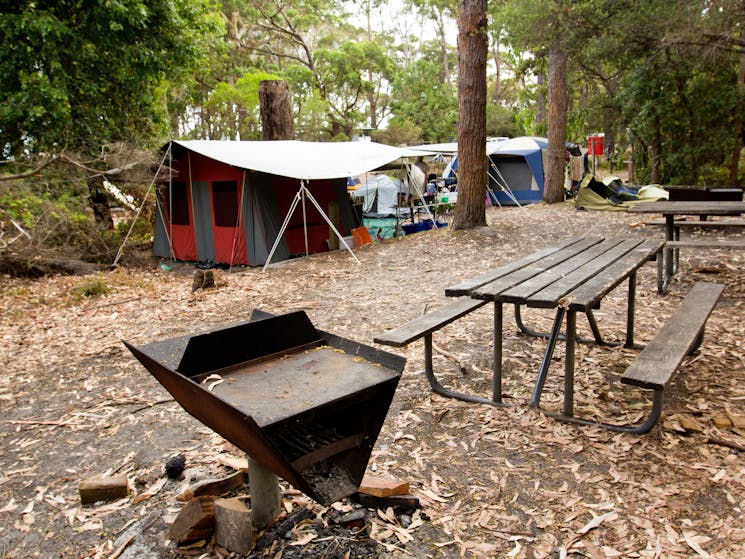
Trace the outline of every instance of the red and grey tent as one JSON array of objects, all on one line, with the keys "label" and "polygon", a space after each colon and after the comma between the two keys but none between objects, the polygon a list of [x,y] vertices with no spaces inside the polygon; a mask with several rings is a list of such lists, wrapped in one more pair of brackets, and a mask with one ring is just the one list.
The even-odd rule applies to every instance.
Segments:
[{"label": "red and grey tent", "polygon": [[295,198],[303,185],[325,213],[311,204],[289,217],[271,260],[276,261],[306,253],[306,234],[308,253],[328,251],[327,240],[335,234],[326,221],[328,215],[336,216],[334,225],[342,235],[348,235],[356,225],[352,208],[347,192],[347,177],[358,175],[392,162],[406,155],[405,149],[368,142],[232,141],[170,141],[165,147],[171,172],[158,191],[158,208],[155,231],[154,255],[188,261],[211,261],[219,264],[256,266],[265,264]]}]

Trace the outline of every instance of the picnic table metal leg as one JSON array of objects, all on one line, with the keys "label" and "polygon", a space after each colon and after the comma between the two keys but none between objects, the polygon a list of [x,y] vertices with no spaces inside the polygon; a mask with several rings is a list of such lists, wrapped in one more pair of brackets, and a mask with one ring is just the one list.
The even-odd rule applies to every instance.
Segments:
[{"label": "picnic table metal leg", "polygon": [[619,432],[639,435],[648,433],[658,422],[661,416],[663,401],[663,390],[654,390],[652,396],[652,408],[649,415],[646,420],[639,424],[623,425],[608,423],[587,419],[575,417],[565,414],[559,414],[541,410],[545,415],[564,422],[578,425],[589,426],[597,426],[615,432]]},{"label": "picnic table metal leg", "polygon": [[[588,319],[588,322],[593,334],[593,339],[590,339],[578,336],[575,340],[579,343],[583,343],[590,344],[595,343],[599,345],[614,346],[621,345],[617,342],[610,342],[603,339],[599,328],[597,322],[591,309],[587,309],[585,313]],[[551,337],[551,333],[540,332],[527,327],[522,320],[519,304],[515,304],[515,322],[521,332],[527,335],[547,339]],[[560,333],[557,340],[565,340],[565,335]]]},{"label": "picnic table metal leg", "polygon": [[429,333],[424,336],[424,352],[425,374],[430,385],[433,391],[439,395],[474,403],[487,404],[499,407],[506,407],[509,405],[500,402],[502,401],[494,401],[484,397],[464,393],[445,388],[435,377],[433,369],[433,344],[432,333]]},{"label": "picnic table metal leg", "polygon": [[[668,284],[674,273],[674,261],[673,250],[666,245],[664,249],[665,271],[666,281]],[[666,241],[670,241],[674,240],[674,215],[670,214],[665,215],[666,225],[665,232],[666,230]]]},{"label": "picnic table metal leg", "polygon": [[502,393],[503,352],[503,305],[499,302],[494,302],[493,329],[493,398],[494,403],[501,403]]},{"label": "picnic table metal leg", "polygon": [[576,311],[568,310],[566,318],[566,344],[565,367],[564,390],[564,399],[563,414],[568,417],[573,416],[573,404],[574,384],[575,362],[576,336]]},{"label": "picnic table metal leg", "polygon": [[662,294],[666,291],[668,282],[668,278],[663,278],[663,264],[664,260],[663,251],[657,254],[656,258],[657,268],[657,280],[658,294]]},{"label": "picnic table metal leg", "polygon": [[623,347],[632,348],[636,347],[634,343],[634,332],[635,310],[636,276],[636,272],[632,272],[628,281],[628,293],[627,314],[626,337],[626,341]]},{"label": "picnic table metal leg", "polygon": [[534,391],[530,401],[529,406],[534,408],[539,407],[541,393],[543,389],[549,368],[551,359],[559,336],[564,316],[566,311],[563,307],[557,308],[551,333],[548,339],[548,343],[544,357],[540,367]]}]

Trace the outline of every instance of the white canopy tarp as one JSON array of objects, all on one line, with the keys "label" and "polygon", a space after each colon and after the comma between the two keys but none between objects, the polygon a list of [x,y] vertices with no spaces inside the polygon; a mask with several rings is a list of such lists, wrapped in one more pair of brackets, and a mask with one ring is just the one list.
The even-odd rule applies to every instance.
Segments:
[{"label": "white canopy tarp", "polygon": [[355,176],[380,167],[404,157],[410,157],[416,154],[414,150],[370,142],[308,142],[291,140],[269,141],[233,141],[201,140],[179,141],[174,140],[173,143],[210,158],[233,166],[282,176],[306,180],[339,178]]}]

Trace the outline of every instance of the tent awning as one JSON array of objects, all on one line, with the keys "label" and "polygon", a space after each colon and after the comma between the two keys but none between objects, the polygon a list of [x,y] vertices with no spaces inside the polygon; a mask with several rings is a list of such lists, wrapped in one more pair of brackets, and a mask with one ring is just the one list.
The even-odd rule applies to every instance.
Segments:
[{"label": "tent awning", "polygon": [[233,141],[199,140],[181,141],[173,140],[172,143],[209,158],[237,167],[288,177],[307,180],[340,178],[358,175],[380,167],[403,157],[411,156],[411,150],[370,142],[308,142],[291,140],[281,141]]}]

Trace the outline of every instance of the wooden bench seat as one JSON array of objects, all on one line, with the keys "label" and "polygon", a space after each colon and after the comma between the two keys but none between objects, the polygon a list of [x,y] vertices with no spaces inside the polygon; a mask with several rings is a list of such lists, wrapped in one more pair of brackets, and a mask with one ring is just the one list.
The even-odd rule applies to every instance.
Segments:
[{"label": "wooden bench seat", "polygon": [[649,432],[657,422],[661,414],[664,391],[686,356],[697,350],[703,339],[705,323],[716,305],[724,288],[720,283],[700,282],[693,287],[682,303],[657,334],[640,353],[635,361],[626,369],[621,378],[622,383],[653,391],[653,408],[646,422],[631,431],[640,434]]},{"label": "wooden bench seat", "polygon": [[577,417],[563,413],[543,412],[552,417],[574,424],[599,426],[613,431],[636,434],[647,434],[657,423],[661,415],[664,391],[686,356],[697,350],[703,339],[705,323],[716,305],[724,288],[721,284],[702,282],[695,285],[678,308],[652,340],[648,343],[622,375],[621,383],[646,389],[652,390],[652,409],[647,419],[642,423],[634,425],[621,425]]},{"label": "wooden bench seat", "polygon": [[695,350],[702,339],[705,323],[716,305],[724,288],[720,283],[700,282],[695,285],[679,307],[653,339],[640,353],[636,360],[630,365],[621,378],[622,383],[659,391],[663,391],[687,354]]},{"label": "wooden bench seat", "polygon": [[467,394],[451,390],[442,386],[434,375],[432,358],[433,348],[432,336],[434,332],[477,309],[485,305],[488,301],[473,299],[467,296],[456,299],[451,303],[419,317],[404,324],[374,337],[374,343],[396,347],[402,347],[424,337],[424,351],[425,373],[433,391],[441,395],[471,402],[496,405],[493,401],[483,397]]}]

